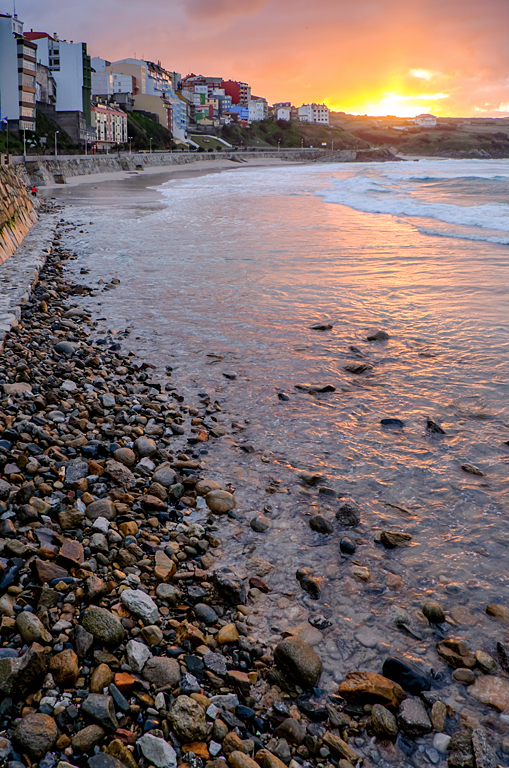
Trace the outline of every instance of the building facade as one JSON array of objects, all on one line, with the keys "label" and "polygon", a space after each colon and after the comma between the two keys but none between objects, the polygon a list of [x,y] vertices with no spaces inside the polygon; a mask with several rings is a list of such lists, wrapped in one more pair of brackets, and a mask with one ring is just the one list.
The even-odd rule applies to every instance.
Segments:
[{"label": "building facade", "polygon": [[299,121],[304,122],[323,124],[329,124],[329,109],[325,104],[321,104],[311,103],[313,104],[302,105],[298,110],[298,117]]},{"label": "building facade", "polygon": [[233,105],[248,107],[251,99],[251,89],[249,85],[245,83],[236,81],[229,80],[222,82],[220,87],[225,90],[225,94],[231,97]]},{"label": "building facade", "polygon": [[16,15],[12,16],[0,14],[0,119],[7,119],[10,126],[18,130],[24,130],[35,131],[36,123],[36,83],[37,45],[25,39],[23,35],[23,24]]},{"label": "building facade", "polygon": [[267,100],[261,97],[252,97],[248,103],[249,119],[251,122],[255,122],[262,121],[268,117],[268,104]]},{"label": "building facade", "polygon": [[60,40],[57,35],[52,36],[46,33],[32,31],[25,34],[25,38],[37,44],[37,62],[47,67],[55,81],[57,94],[56,112],[82,112],[88,126],[91,122],[91,63],[87,51],[87,44],[83,42],[76,43]]},{"label": "building facade", "polygon": [[435,127],[437,123],[437,118],[430,114],[425,113],[420,115],[415,118],[415,123],[420,126],[428,128]]},{"label": "building facade", "polygon": [[92,127],[95,128],[95,146],[99,149],[106,149],[112,146],[124,144],[128,142],[127,120],[127,116],[125,112],[110,105],[97,103],[91,105]]}]

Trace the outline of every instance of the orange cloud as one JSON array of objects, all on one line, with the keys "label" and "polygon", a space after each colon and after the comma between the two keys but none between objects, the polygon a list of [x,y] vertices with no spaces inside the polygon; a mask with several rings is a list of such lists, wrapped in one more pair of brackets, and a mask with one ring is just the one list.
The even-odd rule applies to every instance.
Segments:
[{"label": "orange cloud", "polygon": [[[254,93],[268,97],[269,101],[289,100],[298,105],[309,100],[322,101],[361,113],[388,104],[420,112],[429,109],[443,115],[499,114],[505,112],[509,101],[509,49],[506,39],[509,22],[509,2],[502,0],[420,0],[417,4],[402,0],[284,0],[150,0],[88,0],[86,4],[71,3],[62,6],[61,0],[23,0],[22,13],[27,26],[57,32],[64,38],[87,41],[92,54],[112,59],[141,54],[185,74],[191,71],[248,81]],[[0,11],[8,11],[9,0],[0,0]],[[447,98],[432,98],[440,93]]]}]

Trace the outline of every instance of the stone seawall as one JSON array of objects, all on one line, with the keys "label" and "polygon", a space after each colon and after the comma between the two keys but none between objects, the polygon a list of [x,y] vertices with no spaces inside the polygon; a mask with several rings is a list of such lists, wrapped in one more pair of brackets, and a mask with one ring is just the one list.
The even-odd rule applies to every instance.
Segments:
[{"label": "stone seawall", "polygon": [[323,156],[323,152],[319,150],[315,152],[306,151],[288,152],[275,150],[271,152],[258,153],[250,152],[179,153],[162,153],[113,156],[101,156],[54,158],[39,158],[26,162],[26,169],[32,183],[40,187],[57,183],[64,183],[67,178],[106,172],[137,171],[156,166],[185,165],[199,161],[203,162],[221,160],[230,160],[243,163],[253,159],[267,158],[293,162],[314,161]]},{"label": "stone seawall", "polygon": [[0,263],[2,263],[13,254],[37,219],[37,214],[29,191],[30,187],[30,180],[24,165],[8,166],[0,166]]}]

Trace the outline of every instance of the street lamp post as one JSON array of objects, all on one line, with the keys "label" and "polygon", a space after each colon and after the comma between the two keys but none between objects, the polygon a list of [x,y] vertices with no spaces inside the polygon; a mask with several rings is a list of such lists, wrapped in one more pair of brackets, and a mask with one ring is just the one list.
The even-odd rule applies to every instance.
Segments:
[{"label": "street lamp post", "polygon": [[26,162],[26,129],[23,129],[24,135],[23,142],[24,146],[23,157],[23,158]]},{"label": "street lamp post", "polygon": [[55,157],[59,156],[58,155],[58,149],[57,136],[59,133],[59,131],[55,131]]},{"label": "street lamp post", "polygon": [[130,136],[132,137],[128,137],[129,141],[129,154],[132,154],[132,138],[134,137]]},{"label": "street lamp post", "polygon": [[149,140],[150,144],[150,153],[152,153],[152,139],[150,136]]},{"label": "street lamp post", "polygon": [[278,139],[278,152],[280,152],[280,149],[281,139]]},{"label": "street lamp post", "polygon": [[334,151],[334,140],[332,140],[332,151]]}]

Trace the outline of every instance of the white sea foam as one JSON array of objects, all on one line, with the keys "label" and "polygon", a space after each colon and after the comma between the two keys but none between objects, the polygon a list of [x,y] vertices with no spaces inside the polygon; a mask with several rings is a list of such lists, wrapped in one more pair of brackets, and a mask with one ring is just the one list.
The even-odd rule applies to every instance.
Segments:
[{"label": "white sea foam", "polygon": [[[425,161],[427,168],[421,172],[413,172],[403,166],[363,166],[337,174],[330,187],[319,192],[326,203],[347,206],[358,211],[406,218],[424,234],[480,240],[501,244],[509,244],[509,205],[499,201],[505,190],[505,184],[509,196],[509,165],[508,161],[498,162],[492,173],[472,167],[471,162],[462,161],[456,162]],[[423,220],[434,220],[450,226],[437,231],[432,225],[424,224]],[[476,205],[471,204],[474,199],[478,200]]]}]

